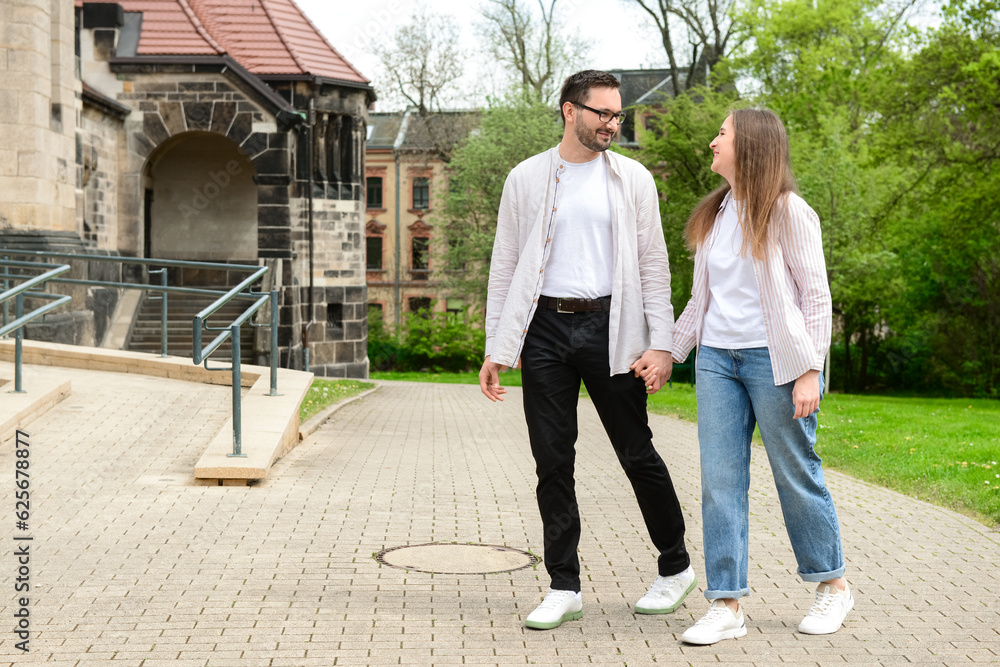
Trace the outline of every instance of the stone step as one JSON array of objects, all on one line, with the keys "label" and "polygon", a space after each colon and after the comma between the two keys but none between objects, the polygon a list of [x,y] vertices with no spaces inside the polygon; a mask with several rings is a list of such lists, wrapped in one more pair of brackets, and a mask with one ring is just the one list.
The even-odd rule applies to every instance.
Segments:
[{"label": "stone step", "polygon": [[[192,357],[192,321],[194,316],[213,302],[214,298],[197,295],[180,294],[169,296],[167,315],[167,351],[172,356]],[[161,302],[157,299],[151,299],[147,296],[143,301],[137,314],[127,349],[135,351],[157,354],[161,351]],[[243,300],[226,304],[210,316],[207,321],[212,327],[222,327],[232,322],[244,312],[251,302]],[[245,325],[241,329],[241,358],[244,363],[253,363],[255,359],[253,347],[255,335],[253,328]],[[213,359],[225,359],[231,354],[231,341],[227,339],[213,355]],[[220,331],[202,331],[202,341],[204,345],[210,343]]]}]

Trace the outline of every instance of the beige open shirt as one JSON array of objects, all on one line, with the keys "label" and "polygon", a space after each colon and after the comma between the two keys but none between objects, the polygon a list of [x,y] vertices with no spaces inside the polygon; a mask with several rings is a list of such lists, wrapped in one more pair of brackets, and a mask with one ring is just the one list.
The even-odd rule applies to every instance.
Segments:
[{"label": "beige open shirt", "polygon": [[[652,176],[646,168],[634,160],[605,150],[614,242],[612,287],[609,329],[609,362],[612,375],[628,372],[630,365],[649,349],[672,350],[673,311],[670,299],[670,276],[667,251],[660,220],[657,192]],[[513,169],[506,180],[500,206],[490,272],[486,320],[486,354],[492,361],[507,366],[515,366],[520,356],[526,333],[536,309],[556,222],[561,191],[560,179],[565,167],[556,147],[522,162]]]}]

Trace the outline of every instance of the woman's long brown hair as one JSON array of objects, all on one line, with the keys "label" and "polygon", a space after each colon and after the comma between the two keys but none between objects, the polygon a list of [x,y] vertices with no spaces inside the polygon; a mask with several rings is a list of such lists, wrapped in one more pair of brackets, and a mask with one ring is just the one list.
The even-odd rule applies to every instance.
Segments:
[{"label": "woman's long brown hair", "polygon": [[737,201],[737,212],[744,237],[742,253],[749,247],[755,259],[765,259],[771,234],[772,215],[785,194],[796,191],[796,183],[790,168],[788,140],[784,126],[776,114],[768,109],[738,109],[730,112],[733,127],[735,160],[733,184],[726,182],[703,199],[694,210],[685,227],[685,240],[692,251],[706,239],[711,231],[722,203],[731,189]]}]

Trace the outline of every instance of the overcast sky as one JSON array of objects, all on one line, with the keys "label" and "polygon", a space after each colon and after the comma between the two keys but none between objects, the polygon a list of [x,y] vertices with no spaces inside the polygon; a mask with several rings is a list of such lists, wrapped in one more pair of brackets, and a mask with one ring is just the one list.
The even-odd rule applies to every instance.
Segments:
[{"label": "overcast sky", "polygon": [[[380,69],[378,61],[368,50],[368,39],[389,38],[398,25],[409,23],[414,13],[422,9],[430,13],[454,15],[462,36],[463,46],[470,55],[469,66],[464,85],[467,89],[490,87],[491,57],[477,42],[476,24],[480,21],[480,1],[440,0],[369,0],[363,3],[332,2],[328,0],[295,0],[298,4],[334,47],[369,79],[376,79]],[[622,0],[558,0],[556,7],[569,29],[593,47],[587,57],[587,65],[600,69],[660,67],[666,59],[651,20],[635,3]]]},{"label": "overcast sky", "polygon": [[[456,106],[482,105],[486,94],[498,92],[499,74],[491,56],[477,41],[476,24],[481,22],[480,7],[484,4],[482,0],[370,0],[364,2],[338,2],[331,0],[295,0],[334,47],[369,79],[376,80],[380,72],[379,61],[370,51],[369,39],[389,39],[397,26],[409,23],[415,12],[453,15],[462,37],[462,46],[469,55],[467,73],[460,86],[471,93]],[[666,59],[658,33],[650,17],[633,0],[557,0],[557,12],[570,31],[592,47],[585,57],[587,66],[599,69],[620,69],[665,67]],[[921,0],[924,10],[910,17],[911,22],[922,25],[935,22],[937,0]],[[528,6],[535,8],[535,1],[528,0]]]}]

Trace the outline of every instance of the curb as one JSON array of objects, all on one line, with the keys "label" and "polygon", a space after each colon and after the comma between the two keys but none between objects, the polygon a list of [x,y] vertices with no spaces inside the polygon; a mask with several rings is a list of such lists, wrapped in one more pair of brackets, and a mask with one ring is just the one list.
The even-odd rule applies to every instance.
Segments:
[{"label": "curb", "polygon": [[[330,406],[311,418],[305,423],[300,426],[298,437],[299,442],[303,441],[313,433],[335,412],[342,407],[361,399],[377,391],[379,387],[376,386],[361,393]],[[365,382],[373,382],[369,380],[362,380]]]}]

